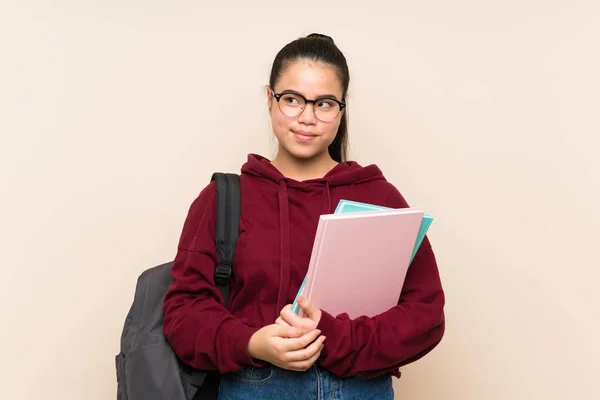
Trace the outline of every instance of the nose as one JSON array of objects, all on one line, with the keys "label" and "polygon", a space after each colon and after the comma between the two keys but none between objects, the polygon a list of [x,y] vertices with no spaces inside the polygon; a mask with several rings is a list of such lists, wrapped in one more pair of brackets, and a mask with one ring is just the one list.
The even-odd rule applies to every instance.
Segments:
[{"label": "nose", "polygon": [[298,121],[307,125],[316,124],[317,119],[315,114],[314,105],[311,103],[306,103],[305,107],[304,108],[298,117]]}]

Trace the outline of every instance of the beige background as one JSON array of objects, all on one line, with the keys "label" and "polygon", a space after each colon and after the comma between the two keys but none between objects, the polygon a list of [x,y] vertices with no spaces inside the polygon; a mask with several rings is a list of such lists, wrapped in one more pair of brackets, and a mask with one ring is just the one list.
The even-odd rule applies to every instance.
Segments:
[{"label": "beige background", "polygon": [[231,11],[213,1],[1,1],[0,6],[0,172],[1,326],[0,399],[98,400],[115,398],[114,358],[138,273],[172,257],[187,207],[215,170],[237,171],[249,151],[271,156],[274,149],[262,92],[272,59],[281,46],[296,37],[315,31],[331,34],[348,57],[352,75],[350,113],[352,156],[363,164],[377,163],[413,205],[422,206],[436,217],[431,233],[447,294],[447,333],[441,345],[426,358],[404,369],[404,376],[397,384],[398,399],[598,399],[600,304],[598,295],[600,220],[599,139],[600,77],[600,4],[596,1],[470,1],[322,2],[295,2],[285,9],[281,2],[233,1]]}]

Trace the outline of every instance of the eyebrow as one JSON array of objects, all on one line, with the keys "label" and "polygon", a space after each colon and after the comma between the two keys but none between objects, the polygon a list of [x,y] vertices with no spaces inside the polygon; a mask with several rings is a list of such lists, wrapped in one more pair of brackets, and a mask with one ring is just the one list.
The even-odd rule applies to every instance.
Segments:
[{"label": "eyebrow", "polygon": [[[317,96],[315,99],[315,100],[327,98],[332,98],[336,100],[341,101],[335,95],[331,94],[322,94],[324,95]],[[297,94],[302,96],[306,98],[307,97],[303,94],[297,91],[290,89],[286,89],[279,93],[285,94],[283,93],[286,93]]]}]

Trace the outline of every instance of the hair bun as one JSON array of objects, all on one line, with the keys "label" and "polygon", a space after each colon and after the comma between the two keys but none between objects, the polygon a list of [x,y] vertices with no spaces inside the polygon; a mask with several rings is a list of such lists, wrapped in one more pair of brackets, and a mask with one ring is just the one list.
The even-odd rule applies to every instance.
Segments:
[{"label": "hair bun", "polygon": [[308,35],[307,38],[317,38],[332,41],[330,42],[334,43],[334,39],[333,41],[332,37],[322,34],[318,33],[312,33]]}]

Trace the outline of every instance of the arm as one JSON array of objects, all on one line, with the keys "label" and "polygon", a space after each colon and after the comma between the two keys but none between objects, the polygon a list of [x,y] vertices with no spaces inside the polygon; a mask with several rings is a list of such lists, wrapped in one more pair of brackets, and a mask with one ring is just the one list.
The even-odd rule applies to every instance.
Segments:
[{"label": "arm", "polygon": [[225,308],[222,296],[214,281],[214,272],[218,258],[214,240],[216,188],[213,182],[198,197],[191,206],[184,225],[172,269],[173,280],[164,299],[164,333],[176,353],[184,362],[198,369],[226,372],[240,369],[249,365],[258,365],[248,353],[248,343],[251,337],[258,329],[251,326],[243,320],[234,316]]},{"label": "arm", "polygon": [[[444,304],[445,300],[435,257],[428,238],[425,238],[408,271],[398,305],[374,318],[360,317],[352,320],[345,314],[333,316],[323,311],[317,327],[327,337],[320,362],[323,367],[340,376],[351,376],[357,373],[367,376],[374,376],[383,373],[396,371],[399,367],[415,361],[427,354],[441,341],[445,330]],[[400,208],[409,206],[395,188],[391,187],[386,203],[389,207]]]}]

